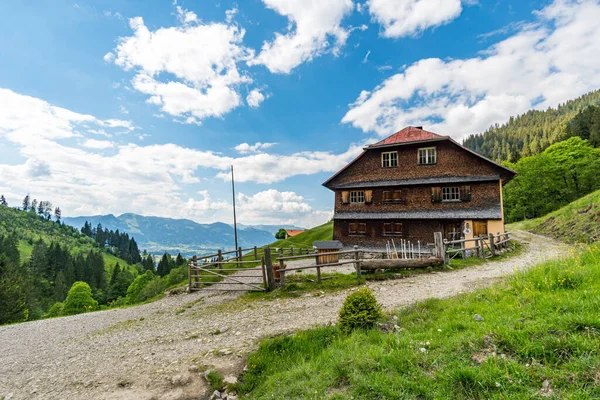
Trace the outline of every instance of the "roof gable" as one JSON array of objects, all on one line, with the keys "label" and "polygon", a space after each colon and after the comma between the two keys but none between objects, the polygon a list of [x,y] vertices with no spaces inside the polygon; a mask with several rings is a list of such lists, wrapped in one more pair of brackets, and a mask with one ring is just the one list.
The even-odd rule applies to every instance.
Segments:
[{"label": "roof gable", "polygon": [[420,127],[415,127],[409,126],[378,142],[364,148],[362,153],[332,176],[326,181],[322,185],[333,190],[331,185],[335,178],[339,176],[349,167],[355,163],[368,152],[371,150],[376,150],[384,148],[393,148],[399,146],[424,143],[439,142],[448,142],[460,148],[466,152],[492,165],[500,171],[500,177],[504,184],[516,175],[516,172],[498,163],[483,156],[453,140],[450,136],[444,136],[424,130]]},{"label": "roof gable", "polygon": [[422,129],[422,127],[417,127],[409,126],[376,143],[373,144],[367,147],[372,148],[392,145],[409,143],[440,139],[448,138]]}]

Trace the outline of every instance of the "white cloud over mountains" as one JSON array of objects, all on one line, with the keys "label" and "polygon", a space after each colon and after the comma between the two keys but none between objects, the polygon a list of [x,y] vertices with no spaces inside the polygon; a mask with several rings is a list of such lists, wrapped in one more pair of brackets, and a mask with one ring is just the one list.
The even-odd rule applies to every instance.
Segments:
[{"label": "white cloud over mountains", "polygon": [[[5,141],[16,147],[24,161],[20,164],[7,164],[0,161],[0,192],[8,196],[13,204],[28,192],[40,199],[48,199],[62,208],[65,215],[132,212],[171,217],[183,217],[205,222],[229,218],[230,202],[212,198],[206,189],[196,189],[197,195],[189,196],[190,187],[202,188],[202,178],[209,177],[230,180],[229,169],[232,163],[236,169],[236,182],[276,183],[292,176],[338,170],[360,151],[360,146],[353,146],[340,155],[327,152],[307,152],[286,155],[260,153],[274,144],[268,143],[245,144],[237,149],[246,155],[235,157],[168,144],[142,146],[94,139],[100,126],[108,136],[118,135],[121,142],[139,135],[135,127],[129,136],[122,134],[123,127],[134,126],[130,121],[102,120],[90,115],[76,113],[33,97],[21,95],[7,89],[0,89],[0,141]],[[275,190],[265,190],[252,194],[240,194],[240,218],[249,223],[268,223],[282,221],[299,224],[324,222],[329,214],[314,210],[301,196],[293,192],[279,192]]]},{"label": "white cloud over mountains", "polygon": [[343,18],[351,13],[354,7],[352,0],[262,0],[265,6],[279,14],[288,18],[289,23],[285,34],[275,33],[275,38],[270,41],[265,41],[260,52],[257,57],[248,61],[248,65],[264,65],[273,73],[288,73],[301,64],[309,61],[322,54],[330,52],[336,55],[345,43],[350,32],[340,25]]},{"label": "white cloud over mountains", "polygon": [[366,132],[375,132],[383,136],[409,125],[424,125],[431,130],[461,138],[466,135],[483,131],[492,124],[505,122],[510,116],[525,112],[532,107],[543,109],[600,87],[600,4],[594,0],[558,0],[538,12],[536,22],[522,26],[515,34],[493,45],[476,58],[443,60],[437,58],[423,59],[407,67],[403,72],[393,75],[371,91],[363,90],[342,120]]}]

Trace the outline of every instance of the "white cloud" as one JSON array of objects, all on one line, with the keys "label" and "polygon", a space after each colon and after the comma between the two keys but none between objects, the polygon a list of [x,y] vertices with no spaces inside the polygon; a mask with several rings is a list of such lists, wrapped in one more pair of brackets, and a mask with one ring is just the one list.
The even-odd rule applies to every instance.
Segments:
[{"label": "white cloud", "polygon": [[121,105],[120,104],[119,110],[121,113],[126,115],[130,113],[129,112],[125,106]]},{"label": "white cloud", "polygon": [[238,69],[238,64],[253,58],[253,51],[243,46],[244,30],[232,23],[202,23],[194,13],[177,6],[177,15],[180,25],[175,27],[159,28],[153,31],[148,28],[140,16],[128,20],[134,36],[120,38],[114,51],[106,55],[105,60],[112,62],[126,70],[135,70],[136,74],[132,81],[133,88],[149,96],[148,103],[158,106],[162,111],[178,118],[179,123],[200,123],[202,119],[209,117],[221,117],[241,104],[238,88],[241,83],[251,83],[252,79]]},{"label": "white cloud", "polygon": [[429,28],[445,24],[458,17],[462,11],[461,0],[370,0],[366,3],[373,19],[380,24],[383,28],[382,36],[386,37],[395,38],[418,34]]},{"label": "white cloud", "polygon": [[226,21],[227,23],[231,23],[235,17],[236,13],[237,15],[238,10],[237,8],[233,8],[233,9],[226,10]]},{"label": "white cloud", "polygon": [[[134,144],[115,145],[107,155],[95,149],[110,148],[111,142],[96,139],[100,130],[108,135],[113,135],[134,124],[130,121],[103,120],[54,106],[42,100],[18,94],[8,89],[0,89],[0,142],[5,141],[18,149],[18,154],[24,161],[19,164],[0,164],[1,185],[3,193],[9,194],[29,192],[59,205],[66,215],[81,215],[132,212],[177,218],[189,218],[203,222],[222,220],[229,217],[228,201],[212,198],[204,189],[191,198],[185,188],[200,186],[201,179],[207,175],[228,181],[230,164],[236,167],[236,182],[273,183],[297,175],[338,170],[361,151],[361,147],[355,144],[342,154],[326,152],[305,152],[288,155],[267,154],[260,151],[270,148],[274,143],[247,144],[247,155],[235,157],[168,144],[142,146]],[[246,223],[275,222],[275,217],[286,223],[323,222],[329,217],[329,213],[311,209],[296,193],[267,191],[267,194],[243,194],[240,209]],[[274,202],[261,211],[260,200]],[[9,200],[13,203],[20,200],[14,195]]]},{"label": "white cloud", "polygon": [[236,146],[235,145],[235,150],[239,152],[240,154],[244,154],[260,152],[260,151],[271,147],[277,144],[278,143],[268,142],[264,143],[258,142],[253,145],[251,145],[247,143],[242,143]]},{"label": "white cloud", "polygon": [[345,43],[349,33],[339,25],[343,18],[353,10],[353,4],[351,0],[321,0],[317,1],[295,0],[262,0],[265,5],[279,14],[288,18],[289,23],[286,34],[275,33],[275,38],[270,42],[264,42],[260,54],[255,58],[248,61],[248,65],[265,65],[272,73],[289,73],[299,65],[325,53],[331,52],[336,56],[340,49]]},{"label": "white cloud", "polygon": [[249,106],[255,108],[259,106],[265,99],[265,96],[257,89],[252,89],[254,90],[250,91],[246,98],[246,100]]},{"label": "white cloud", "polygon": [[578,1],[558,0],[536,13],[538,19],[536,23],[525,25],[515,34],[493,45],[478,57],[445,61],[435,58],[421,60],[411,65],[401,73],[395,74],[371,91],[363,91],[342,120],[366,132],[371,131],[385,136],[407,125],[425,125],[428,129],[459,138],[482,131],[492,124],[505,122],[510,116],[525,112],[532,107],[544,109],[600,87],[600,23],[600,5],[595,1]]},{"label": "white cloud", "polygon": [[368,58],[371,52],[372,51],[368,50],[364,57],[362,61],[362,63],[366,63],[368,62]]},{"label": "white cloud", "polygon": [[92,149],[105,149],[112,148],[116,145],[113,142],[109,141],[91,139],[90,139],[85,140],[81,145],[81,146]]}]

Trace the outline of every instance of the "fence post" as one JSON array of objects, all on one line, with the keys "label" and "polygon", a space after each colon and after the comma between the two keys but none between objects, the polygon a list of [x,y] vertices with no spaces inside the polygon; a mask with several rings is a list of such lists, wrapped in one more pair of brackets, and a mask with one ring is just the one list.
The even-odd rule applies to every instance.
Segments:
[{"label": "fence post", "polygon": [[281,257],[279,260],[279,267],[280,279],[279,283],[280,287],[283,287],[285,283],[285,268],[284,270],[285,263],[283,259]]},{"label": "fence post", "polygon": [[192,260],[188,261],[188,293],[191,293],[192,291],[192,275],[191,277],[192,269]]},{"label": "fence post", "polygon": [[259,259],[258,257],[258,253],[257,246],[254,246],[253,250],[254,254],[254,260],[258,260]]},{"label": "fence post", "polygon": [[[263,255],[261,258],[261,270],[263,282],[263,287],[264,285],[265,290],[268,290],[268,286],[266,278],[265,263],[265,259]],[[256,247],[255,248],[256,250]]]},{"label": "fence post", "polygon": [[290,248],[291,252],[291,256],[294,256],[294,248],[292,247]]},{"label": "fence post", "polygon": [[356,262],[355,263],[355,268],[356,270],[358,283],[360,284],[361,278],[361,267],[359,259],[359,255],[358,246],[356,245],[354,245],[354,258]]},{"label": "fence post", "polygon": [[242,247],[239,247],[237,253],[238,253],[236,259],[237,257],[238,262],[237,264],[237,268],[240,268],[241,264],[240,263],[242,260]]},{"label": "fence post", "polygon": [[482,236],[480,236],[479,241],[480,253],[480,257],[483,259],[485,259],[485,244],[484,240]]},{"label": "fence post", "polygon": [[507,247],[510,251],[510,247],[511,241],[510,243],[509,233],[507,232],[505,232],[505,236],[506,244]]},{"label": "fence post", "polygon": [[443,243],[442,234],[441,232],[434,232],[434,238],[435,248],[437,255],[437,257],[441,258],[445,258],[444,255],[444,247]]},{"label": "fence post", "polygon": [[274,286],[274,274],[272,261],[271,250],[268,246],[264,248],[264,256],[263,256],[265,263],[265,270],[267,278],[267,291],[273,290]]},{"label": "fence post", "polygon": [[[465,242],[461,242],[461,247],[462,259],[465,260],[466,260],[466,244]],[[462,240],[466,239],[465,238],[464,235],[461,235],[460,238]]]},{"label": "fence post", "polygon": [[[195,273],[194,280],[194,286],[197,288],[201,287],[200,286],[200,279],[198,275],[196,274]],[[198,260],[197,256],[193,256],[192,261],[193,259],[193,266],[196,267],[198,266]],[[196,270],[197,273],[199,273],[199,270]],[[194,270],[193,268],[192,271]]]},{"label": "fence post", "polygon": [[490,243],[490,248],[492,256],[494,256],[496,255],[496,251],[495,247],[496,247],[494,243],[494,235],[491,233],[488,235]]},{"label": "fence post", "polygon": [[219,269],[222,269],[222,264],[220,264],[223,260],[222,250],[220,248],[218,251],[217,261],[219,262],[218,266],[219,264]]}]

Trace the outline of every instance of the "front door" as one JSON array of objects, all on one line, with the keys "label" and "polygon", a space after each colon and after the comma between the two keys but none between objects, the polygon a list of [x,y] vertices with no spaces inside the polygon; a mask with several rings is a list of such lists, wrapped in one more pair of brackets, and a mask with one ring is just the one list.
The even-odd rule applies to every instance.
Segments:
[{"label": "front door", "polygon": [[461,221],[446,221],[442,223],[444,239],[451,240],[458,240],[462,234],[462,225]]}]

